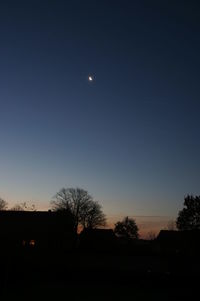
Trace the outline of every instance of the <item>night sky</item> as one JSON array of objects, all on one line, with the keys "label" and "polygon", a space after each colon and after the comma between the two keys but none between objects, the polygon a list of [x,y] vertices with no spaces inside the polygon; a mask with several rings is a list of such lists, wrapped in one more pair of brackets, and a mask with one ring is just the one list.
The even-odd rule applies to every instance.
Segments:
[{"label": "night sky", "polygon": [[[200,136],[200,124],[199,120],[200,104],[200,6],[197,1],[130,1],[123,0],[35,1],[0,1],[0,190],[0,196],[11,204],[24,201],[31,201],[40,209],[47,209],[51,199],[61,187],[81,187],[88,190],[103,206],[110,222],[125,215],[136,216],[150,223],[149,230],[156,218],[162,222],[176,217],[183,204],[184,195],[189,193],[200,194]],[[94,76],[94,81],[87,81],[90,75]]]}]

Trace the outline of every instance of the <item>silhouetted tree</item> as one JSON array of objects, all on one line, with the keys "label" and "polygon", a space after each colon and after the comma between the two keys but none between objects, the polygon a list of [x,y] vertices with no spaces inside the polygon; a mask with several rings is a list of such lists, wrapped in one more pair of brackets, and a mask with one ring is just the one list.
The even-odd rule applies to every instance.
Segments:
[{"label": "silhouetted tree", "polygon": [[152,240],[151,241],[156,239],[156,235],[157,236],[155,231],[149,231],[147,234],[147,235],[146,239],[148,240]]},{"label": "silhouetted tree", "polygon": [[193,230],[200,229],[200,196],[187,195],[184,199],[184,208],[180,211],[179,212],[176,222],[177,228],[180,230]]},{"label": "silhouetted tree", "polygon": [[62,188],[55,196],[53,200],[51,201],[52,209],[56,211],[61,210],[69,210],[73,214],[75,221],[74,226],[76,233],[80,224],[83,228],[95,228],[99,226],[104,226],[106,219],[101,207],[99,203],[94,201],[90,194],[86,190],[79,188]]},{"label": "silhouetted tree", "polygon": [[115,224],[115,226],[114,231],[117,236],[129,239],[138,239],[139,237],[138,231],[139,231],[138,227],[134,219],[130,218],[127,215],[120,223],[120,221]]},{"label": "silhouetted tree", "polygon": [[100,204],[97,202],[92,200],[88,202],[85,207],[83,205],[83,210],[81,210],[80,215],[80,221],[84,229],[85,228],[95,228],[99,226],[105,226],[106,222],[106,219],[104,213],[102,212],[102,208]]},{"label": "silhouetted tree", "polygon": [[36,208],[34,204],[30,205],[26,205],[28,204],[26,202],[22,202],[24,203],[16,204],[11,208],[11,210],[16,211],[36,211]]},{"label": "silhouetted tree", "polygon": [[0,211],[5,210],[7,209],[8,205],[8,203],[4,200],[1,198],[0,199]]},{"label": "silhouetted tree", "polygon": [[172,220],[171,220],[167,223],[166,230],[173,231],[177,230],[176,223],[176,221]]}]

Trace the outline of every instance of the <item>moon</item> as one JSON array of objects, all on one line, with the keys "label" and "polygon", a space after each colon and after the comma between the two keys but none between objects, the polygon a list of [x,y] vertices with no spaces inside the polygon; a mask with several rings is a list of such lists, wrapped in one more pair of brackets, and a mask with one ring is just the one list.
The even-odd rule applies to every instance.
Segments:
[{"label": "moon", "polygon": [[89,75],[91,76],[88,76],[88,79],[90,82],[93,81],[93,76]]}]

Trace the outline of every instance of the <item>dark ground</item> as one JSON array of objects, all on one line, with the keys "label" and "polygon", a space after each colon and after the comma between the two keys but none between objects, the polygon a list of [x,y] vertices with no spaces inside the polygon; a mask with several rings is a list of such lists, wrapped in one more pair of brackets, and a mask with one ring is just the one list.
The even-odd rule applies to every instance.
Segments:
[{"label": "dark ground", "polygon": [[196,258],[192,257],[149,256],[98,254],[84,254],[68,253],[64,255],[58,254],[45,254],[39,257],[31,254],[24,256],[2,258],[1,269],[1,283],[0,300],[106,300],[123,300],[127,298],[130,300],[178,300],[186,299],[191,300],[199,300],[195,295],[198,290],[199,266]]}]

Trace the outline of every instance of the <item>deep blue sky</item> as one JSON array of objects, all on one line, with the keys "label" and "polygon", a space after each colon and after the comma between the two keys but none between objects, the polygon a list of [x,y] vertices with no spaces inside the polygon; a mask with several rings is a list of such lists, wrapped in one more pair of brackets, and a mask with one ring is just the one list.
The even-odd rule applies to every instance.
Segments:
[{"label": "deep blue sky", "polygon": [[[39,204],[40,208],[46,208],[50,199],[61,187],[77,186],[85,188],[102,204],[107,215],[159,215],[176,216],[178,210],[182,208],[184,195],[188,193],[200,194],[200,141],[199,137],[200,129],[199,115],[200,105],[200,8],[197,1],[128,1],[124,0],[74,1],[6,1],[0,2],[0,195],[11,202],[30,200]],[[88,82],[87,77],[91,74],[96,78],[93,82]]]}]

